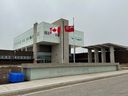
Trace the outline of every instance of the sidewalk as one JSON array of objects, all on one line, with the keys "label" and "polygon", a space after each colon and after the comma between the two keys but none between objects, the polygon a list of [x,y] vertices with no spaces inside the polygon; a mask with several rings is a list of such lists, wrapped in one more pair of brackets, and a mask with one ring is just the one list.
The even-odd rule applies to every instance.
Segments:
[{"label": "sidewalk", "polygon": [[45,90],[53,88],[58,87],[64,86],[77,83],[91,81],[91,80],[95,80],[109,77],[118,76],[124,74],[128,74],[128,70],[123,70],[119,71],[109,72],[101,73],[89,74],[79,75],[73,76],[69,76],[54,78],[45,79],[39,80],[35,80],[26,82],[11,84],[0,85],[0,96],[4,96],[2,95],[7,96],[5,95],[9,96],[13,96],[15,94],[20,94],[32,92],[41,90]]}]

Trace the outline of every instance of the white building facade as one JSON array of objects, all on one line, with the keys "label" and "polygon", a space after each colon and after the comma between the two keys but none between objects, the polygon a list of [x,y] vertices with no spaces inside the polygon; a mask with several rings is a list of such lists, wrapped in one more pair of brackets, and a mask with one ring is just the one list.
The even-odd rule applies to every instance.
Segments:
[{"label": "white building facade", "polygon": [[[74,45],[79,47],[83,47],[84,46],[84,32],[78,31],[76,30],[74,32],[70,32],[70,33],[64,32],[64,34],[66,34],[66,35],[63,35],[63,36],[65,36],[65,37],[62,38],[62,35],[60,34],[60,36],[57,35],[57,34],[52,34],[50,33],[50,29],[51,27],[62,26],[57,24],[56,22],[55,23],[52,23],[50,24],[50,23],[42,22],[38,24],[38,26],[37,26],[37,42],[36,43],[38,47],[37,47],[37,60],[38,60],[38,62],[40,62],[40,63],[49,63],[49,62],[52,62],[52,58],[54,58],[54,56],[52,56],[57,54],[54,54],[52,55],[52,51],[54,53],[54,51],[57,51],[58,50],[58,51],[62,51],[58,49],[52,48],[54,46],[60,45],[62,43],[62,39],[63,39],[63,42],[65,41],[64,38],[66,38],[66,36],[69,36],[67,38],[68,41],[65,42],[69,42],[64,45],[64,43],[63,43],[63,46],[69,46],[67,48],[69,47],[69,50],[68,50],[70,55],[70,51],[72,46]],[[29,29],[29,30],[21,34],[20,35],[14,38],[14,50],[21,50],[22,51],[22,50],[25,50],[25,51],[32,51],[33,48],[33,28]],[[57,20],[57,22],[62,23],[62,21],[67,22],[68,25],[68,20],[65,20],[65,19],[60,19],[60,20]],[[64,52],[60,52],[61,53],[64,54]],[[63,27],[60,28],[63,29]],[[63,48],[63,47],[60,47]],[[62,58],[63,56],[61,57]],[[62,33],[62,31],[61,32]],[[61,45],[62,46],[62,45]],[[59,54],[59,53],[58,53]],[[54,61],[54,60],[53,60]]]}]

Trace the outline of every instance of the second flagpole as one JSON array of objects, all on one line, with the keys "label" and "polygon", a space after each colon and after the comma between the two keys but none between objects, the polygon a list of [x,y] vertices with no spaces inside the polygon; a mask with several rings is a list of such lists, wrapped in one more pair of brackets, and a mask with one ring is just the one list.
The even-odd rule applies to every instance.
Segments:
[{"label": "second flagpole", "polygon": [[[76,52],[75,47],[75,35],[74,37],[75,33],[74,35],[75,30],[74,29],[73,36],[73,47],[74,51],[73,56],[73,61],[75,64],[75,50]],[[73,18],[73,28],[74,26],[74,16]]]}]

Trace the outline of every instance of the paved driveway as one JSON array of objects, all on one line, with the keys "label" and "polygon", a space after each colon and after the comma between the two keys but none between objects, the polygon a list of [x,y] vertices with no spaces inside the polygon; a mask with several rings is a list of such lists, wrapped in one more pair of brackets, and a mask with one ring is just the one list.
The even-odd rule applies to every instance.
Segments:
[{"label": "paved driveway", "polygon": [[44,91],[38,91],[40,92],[33,93],[29,95],[24,95],[27,96],[128,96],[128,74],[124,74],[126,75],[123,75],[115,77],[107,78],[93,81],[81,83],[73,85],[71,85],[63,87],[52,89]]}]

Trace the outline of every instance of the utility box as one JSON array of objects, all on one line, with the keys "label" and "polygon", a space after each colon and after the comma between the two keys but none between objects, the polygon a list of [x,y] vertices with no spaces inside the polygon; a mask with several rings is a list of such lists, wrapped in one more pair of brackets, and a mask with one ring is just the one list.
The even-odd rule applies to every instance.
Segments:
[{"label": "utility box", "polygon": [[20,72],[10,72],[8,76],[8,81],[12,83],[13,83],[23,82],[24,80],[24,76],[25,78],[24,73]]}]

